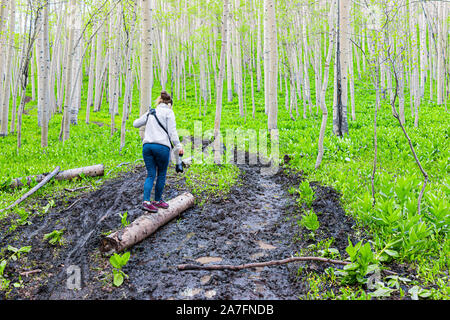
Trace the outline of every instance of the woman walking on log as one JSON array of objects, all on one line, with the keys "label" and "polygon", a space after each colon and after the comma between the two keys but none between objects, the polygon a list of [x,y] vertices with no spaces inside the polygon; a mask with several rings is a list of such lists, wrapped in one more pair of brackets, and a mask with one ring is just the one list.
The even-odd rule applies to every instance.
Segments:
[{"label": "woman walking on log", "polygon": [[[147,171],[147,177],[144,184],[144,191],[142,208],[147,211],[152,212],[157,212],[159,208],[168,208],[168,204],[162,200],[162,196],[166,180],[166,174],[170,158],[171,148],[178,149],[179,155],[183,155],[183,151],[176,128],[175,116],[172,108],[173,102],[171,96],[162,90],[160,97],[156,99],[156,108],[151,108],[149,111],[133,122],[134,127],[139,128],[145,125],[145,131],[143,141],[143,157]],[[156,177],[155,194],[154,201],[150,202],[151,191]]]}]

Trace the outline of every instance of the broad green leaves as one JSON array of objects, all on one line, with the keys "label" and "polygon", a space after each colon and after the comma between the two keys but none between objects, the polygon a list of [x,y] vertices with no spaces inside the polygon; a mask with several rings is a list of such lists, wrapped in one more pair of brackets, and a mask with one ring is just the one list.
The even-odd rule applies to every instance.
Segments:
[{"label": "broad green leaves", "polygon": [[116,253],[115,253],[110,257],[109,261],[113,268],[113,284],[118,287],[122,285],[123,282],[125,277],[128,278],[128,275],[125,274],[122,270],[122,269],[127,263],[130,257],[130,252],[125,252],[124,254],[120,255]]}]

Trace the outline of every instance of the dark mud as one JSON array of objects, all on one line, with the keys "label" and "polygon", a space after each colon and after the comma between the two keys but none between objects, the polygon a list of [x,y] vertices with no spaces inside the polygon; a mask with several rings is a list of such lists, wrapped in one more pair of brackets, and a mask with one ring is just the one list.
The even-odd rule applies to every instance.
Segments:
[{"label": "dark mud", "polygon": [[[17,247],[31,245],[33,249],[19,262],[10,262],[5,272],[13,282],[18,280],[19,271],[39,269],[43,270],[29,277],[23,277],[24,287],[12,290],[8,297],[14,299],[296,299],[307,294],[308,286],[296,273],[300,265],[314,270],[331,266],[301,263],[235,271],[177,271],[177,265],[188,263],[238,264],[288,258],[320,239],[335,238],[333,245],[344,257],[348,236],[354,237],[354,223],[345,213],[339,203],[339,196],[333,189],[315,184],[311,184],[317,195],[312,207],[319,215],[320,228],[315,240],[304,237],[296,222],[301,213],[294,197],[288,193],[289,187],[299,185],[302,175],[292,175],[281,169],[276,175],[262,176],[258,166],[240,165],[241,173],[240,183],[234,186],[226,199],[216,199],[190,209],[142,242],[130,249],[131,258],[123,270],[129,277],[120,288],[112,287],[112,270],[107,258],[100,254],[99,247],[102,234],[121,227],[120,214],[128,211],[128,221],[132,221],[144,212],[139,208],[142,198],[142,189],[146,174],[145,167],[139,166],[115,179],[105,182],[98,190],[81,194],[65,203],[62,198],[47,214],[30,218],[32,225],[22,226],[12,233],[5,234],[5,226],[1,227],[0,242],[3,249],[9,244]],[[164,195],[167,200],[186,190],[182,176],[176,175],[173,168],[169,168],[169,175]],[[42,240],[44,234],[64,227],[65,246],[54,247]],[[81,269],[81,290],[67,289],[68,267],[74,265]]]}]

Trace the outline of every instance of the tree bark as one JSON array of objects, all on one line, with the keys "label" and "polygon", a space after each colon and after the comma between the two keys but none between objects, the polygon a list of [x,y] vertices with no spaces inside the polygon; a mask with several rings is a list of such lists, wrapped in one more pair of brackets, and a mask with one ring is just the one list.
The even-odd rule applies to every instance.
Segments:
[{"label": "tree bark", "polygon": [[228,0],[224,0],[223,10],[222,29],[222,39],[218,79],[216,86],[216,108],[214,128],[214,159],[215,163],[220,163],[222,153],[220,148],[221,144],[220,126],[221,118],[222,105],[223,93],[223,84],[225,69],[225,63],[227,46],[228,28]]},{"label": "tree bark", "polygon": [[[102,164],[66,170],[59,172],[55,178],[57,180],[70,180],[75,178],[79,178],[81,175],[86,176],[92,177],[99,176],[104,176],[104,167]],[[29,186],[34,182],[40,182],[44,180],[47,175],[45,172],[45,174],[41,174],[33,176],[29,176],[20,178],[16,178],[12,180],[11,184],[8,186],[11,188],[15,188],[23,186],[25,184]]]},{"label": "tree bark", "polygon": [[[9,29],[9,41],[8,46],[5,77],[5,82],[3,96],[4,97],[0,96],[0,105],[2,114],[1,119],[0,135],[6,136],[8,133],[9,106],[10,102],[10,87],[12,80],[12,58],[14,50],[15,19],[15,0],[10,0],[10,6]],[[0,77],[3,78],[3,74],[0,73]],[[1,89],[1,82],[0,80],[0,91]]]},{"label": "tree bark", "polygon": [[348,0],[339,0],[338,13],[338,31],[336,72],[337,92],[335,93],[337,102],[333,109],[333,131],[335,135],[342,136],[348,133],[347,108],[347,102],[348,98],[347,91],[348,81],[347,77],[348,61],[349,56],[348,52],[349,42],[348,33],[349,11],[349,4]]},{"label": "tree bark", "polygon": [[[141,52],[140,58],[141,60],[141,69],[140,92],[140,115],[141,115],[148,111],[151,104],[152,76],[153,72],[152,63],[152,17],[150,0],[141,0],[142,16]],[[143,139],[145,126],[140,129],[140,135]]]},{"label": "tree bark", "polygon": [[189,193],[184,193],[168,201],[169,208],[165,209],[160,209],[158,213],[142,215],[129,225],[122,229],[113,233],[102,239],[100,250],[101,251],[107,254],[111,254],[115,252],[120,252],[136,244],[153,234],[156,230],[178,216],[183,212],[194,205],[194,196]]},{"label": "tree bark", "polygon": [[275,0],[267,0],[266,14],[268,22],[267,25],[268,30],[269,52],[269,69],[268,71],[269,77],[268,87],[269,85],[267,97],[269,99],[266,103],[268,110],[268,130],[277,129],[277,113],[278,109],[277,98],[277,78],[278,64],[277,41],[277,37],[275,7]]}]

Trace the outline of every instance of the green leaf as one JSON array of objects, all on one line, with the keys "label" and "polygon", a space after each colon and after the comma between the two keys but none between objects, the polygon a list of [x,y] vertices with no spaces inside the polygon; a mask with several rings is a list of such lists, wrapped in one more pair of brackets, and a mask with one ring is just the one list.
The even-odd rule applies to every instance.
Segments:
[{"label": "green leaf", "polygon": [[352,263],[345,265],[343,269],[348,271],[353,270],[354,270],[358,269],[360,265],[359,264],[355,262],[356,263]]},{"label": "green leaf", "polygon": [[121,264],[121,257],[116,253],[114,253],[110,258],[109,260],[111,264],[114,268],[120,269],[122,267]]},{"label": "green leaf", "polygon": [[118,287],[123,284],[124,279],[123,275],[119,272],[115,270],[114,271],[114,275],[113,284]]},{"label": "green leaf", "polygon": [[393,250],[388,249],[387,248],[384,252],[388,255],[392,257],[397,257],[399,256],[398,252]]}]

